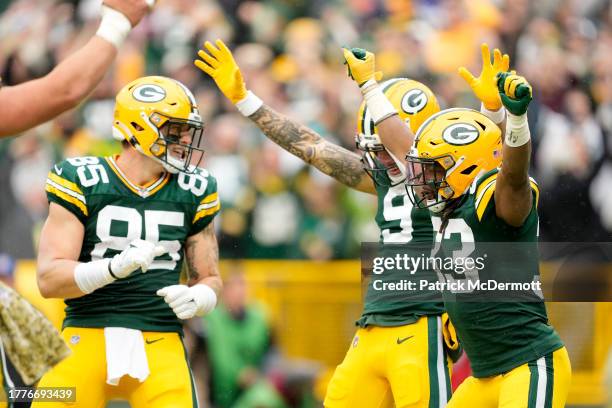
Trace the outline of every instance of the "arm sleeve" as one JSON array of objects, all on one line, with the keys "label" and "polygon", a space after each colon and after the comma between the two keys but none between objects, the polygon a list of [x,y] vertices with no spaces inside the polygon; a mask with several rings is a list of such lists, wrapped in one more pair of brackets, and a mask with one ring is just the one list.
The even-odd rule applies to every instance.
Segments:
[{"label": "arm sleeve", "polygon": [[196,234],[204,229],[216,216],[219,213],[221,206],[217,190],[217,180],[211,175],[207,175],[208,181],[206,191],[194,204],[195,209],[190,232],[190,236]]},{"label": "arm sleeve", "polygon": [[47,196],[49,202],[53,202],[63,207],[72,213],[84,224],[88,216],[88,208],[83,188],[79,181],[76,168],[66,161],[55,164],[48,174],[45,187]]}]

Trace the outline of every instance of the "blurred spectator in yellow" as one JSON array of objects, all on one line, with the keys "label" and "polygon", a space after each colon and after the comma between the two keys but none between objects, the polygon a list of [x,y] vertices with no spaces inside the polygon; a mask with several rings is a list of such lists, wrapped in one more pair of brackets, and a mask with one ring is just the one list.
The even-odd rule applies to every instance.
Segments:
[{"label": "blurred spectator in yellow", "polygon": [[[442,0],[433,21],[437,25],[427,40],[424,47],[427,66],[431,73],[454,73],[459,66],[468,66],[474,59],[474,52],[485,36],[490,34],[488,30],[497,23],[497,9],[491,6],[484,0],[471,1],[461,0]],[[471,10],[474,15],[470,15]]]}]

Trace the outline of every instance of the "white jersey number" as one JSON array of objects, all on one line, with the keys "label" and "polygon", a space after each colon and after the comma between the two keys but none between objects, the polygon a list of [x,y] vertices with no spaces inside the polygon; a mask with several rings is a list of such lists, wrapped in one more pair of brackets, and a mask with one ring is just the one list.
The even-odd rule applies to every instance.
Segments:
[{"label": "white jersey number", "polygon": [[68,163],[77,168],[77,174],[81,184],[85,187],[90,187],[102,181],[102,183],[109,183],[109,179],[105,169],[99,162],[99,158],[90,156],[88,157],[79,157],[67,159]]},{"label": "white jersey number", "polygon": [[183,189],[187,191],[191,191],[195,196],[201,196],[205,191],[207,187],[208,181],[206,177],[207,173],[198,174],[194,173],[190,174],[180,172],[178,176],[178,185]]},{"label": "white jersey number", "polygon": [[[413,206],[406,192],[405,188],[402,184],[390,188],[383,199],[383,216],[385,220],[389,222],[394,221],[399,221],[400,231],[391,232],[390,228],[386,228],[381,231],[383,243],[409,243],[412,239],[412,234],[413,230],[411,214]],[[394,199],[398,200],[400,196],[403,204],[395,206],[392,204]]]},{"label": "white jersey number", "polygon": [[[443,239],[450,239],[452,234],[459,234],[462,247],[460,249],[453,251],[451,255],[453,259],[463,258],[464,259],[470,256],[475,249],[475,238],[472,230],[463,218],[458,218],[449,219],[446,227],[443,232],[439,232],[442,222],[440,217],[432,217],[432,222],[433,228],[436,233],[434,247],[432,251],[432,257],[435,258],[441,256],[438,254]],[[468,289],[467,281],[477,282],[479,279],[478,270],[475,268],[466,268],[464,274],[464,278],[456,278],[449,272],[436,270],[442,282],[447,281],[454,287],[454,282],[465,279],[464,290],[451,290],[452,293],[469,293],[474,290]]]},{"label": "white jersey number", "polygon": [[[128,247],[129,243],[134,240],[142,238],[143,216],[135,209],[121,206],[107,205],[98,214],[96,229],[96,234],[100,242],[95,245],[91,253],[92,260],[102,259],[108,249],[121,251]],[[181,243],[177,240],[159,240],[159,226],[184,227],[184,216],[183,212],[169,211],[145,210],[144,217],[145,241],[160,244],[166,248],[172,260],[155,260],[148,269],[174,269],[180,258]],[[115,236],[111,234],[111,228],[113,221],[127,223],[127,231],[125,236]]]}]

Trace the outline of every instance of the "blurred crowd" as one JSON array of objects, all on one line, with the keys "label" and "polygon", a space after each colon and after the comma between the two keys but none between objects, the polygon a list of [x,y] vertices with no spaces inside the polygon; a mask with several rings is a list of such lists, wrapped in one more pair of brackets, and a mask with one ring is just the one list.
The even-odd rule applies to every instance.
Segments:
[{"label": "blurred crowd", "polygon": [[[180,80],[195,92],[205,123],[205,165],[218,179],[223,211],[217,224],[222,258],[305,258],[319,260],[359,256],[359,242],[378,239],[373,217],[377,202],[373,197],[351,191],[304,164],[266,139],[251,123],[240,116],[209,79],[191,65],[197,50],[205,40],[223,39],[234,52],[249,87],[269,105],[316,130],[325,137],[352,150],[361,95],[353,82],[346,77],[340,46],[359,46],[376,51],[378,68],[389,78],[403,76],[422,81],[433,89],[443,107],[480,107],[456,69],[463,65],[477,73],[480,67],[480,43],[484,41],[510,54],[512,67],[528,78],[535,91],[529,114],[534,149],[532,175],[541,183],[541,238],[553,241],[608,241],[612,230],[612,190],[608,186],[612,177],[612,6],[608,0],[411,0],[350,0],[342,1],[302,0],[160,0],[152,13],[134,30],[120,52],[116,66],[87,101],[77,109],[16,139],[0,143],[0,231],[0,251],[22,258],[34,258],[36,237],[48,209],[43,185],[50,165],[61,157],[90,154],[105,155],[116,153],[119,147],[110,135],[115,93],[127,82],[142,75],[161,74]],[[99,0],[21,0],[0,3],[0,74],[5,84],[16,84],[41,75],[89,38],[97,27]]]}]

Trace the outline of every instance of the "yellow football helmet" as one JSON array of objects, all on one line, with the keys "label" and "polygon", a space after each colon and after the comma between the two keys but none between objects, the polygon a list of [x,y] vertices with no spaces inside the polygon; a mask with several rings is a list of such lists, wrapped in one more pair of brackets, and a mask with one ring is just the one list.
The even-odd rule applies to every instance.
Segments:
[{"label": "yellow football helmet", "polygon": [[420,208],[429,208],[434,212],[440,212],[448,202],[461,196],[467,191],[476,177],[499,166],[502,160],[502,146],[501,129],[486,116],[475,110],[462,108],[444,110],[429,118],[420,128],[416,136],[415,145],[407,157],[407,177],[406,184],[412,191],[409,195]]},{"label": "yellow football helmet", "polygon": [[[378,135],[377,130],[364,101],[361,105],[358,112],[358,132],[356,136],[356,147],[363,152],[362,160],[364,169],[377,185],[392,186],[402,183],[405,179],[404,164],[385,149]],[[411,130],[415,134],[422,123],[432,115],[440,111],[440,107],[434,94],[427,86],[419,82],[404,78],[392,78],[380,84],[385,95],[396,109],[400,117],[410,126]]]},{"label": "yellow football helmet", "polygon": [[[162,164],[166,170],[172,173],[185,172],[194,172],[203,155],[203,150],[198,147],[202,139],[203,125],[194,96],[183,84],[170,78],[159,76],[149,76],[137,79],[123,87],[117,95],[114,114],[113,135],[116,140],[127,142],[138,151]],[[197,163],[192,163],[194,150],[200,153]]]}]

